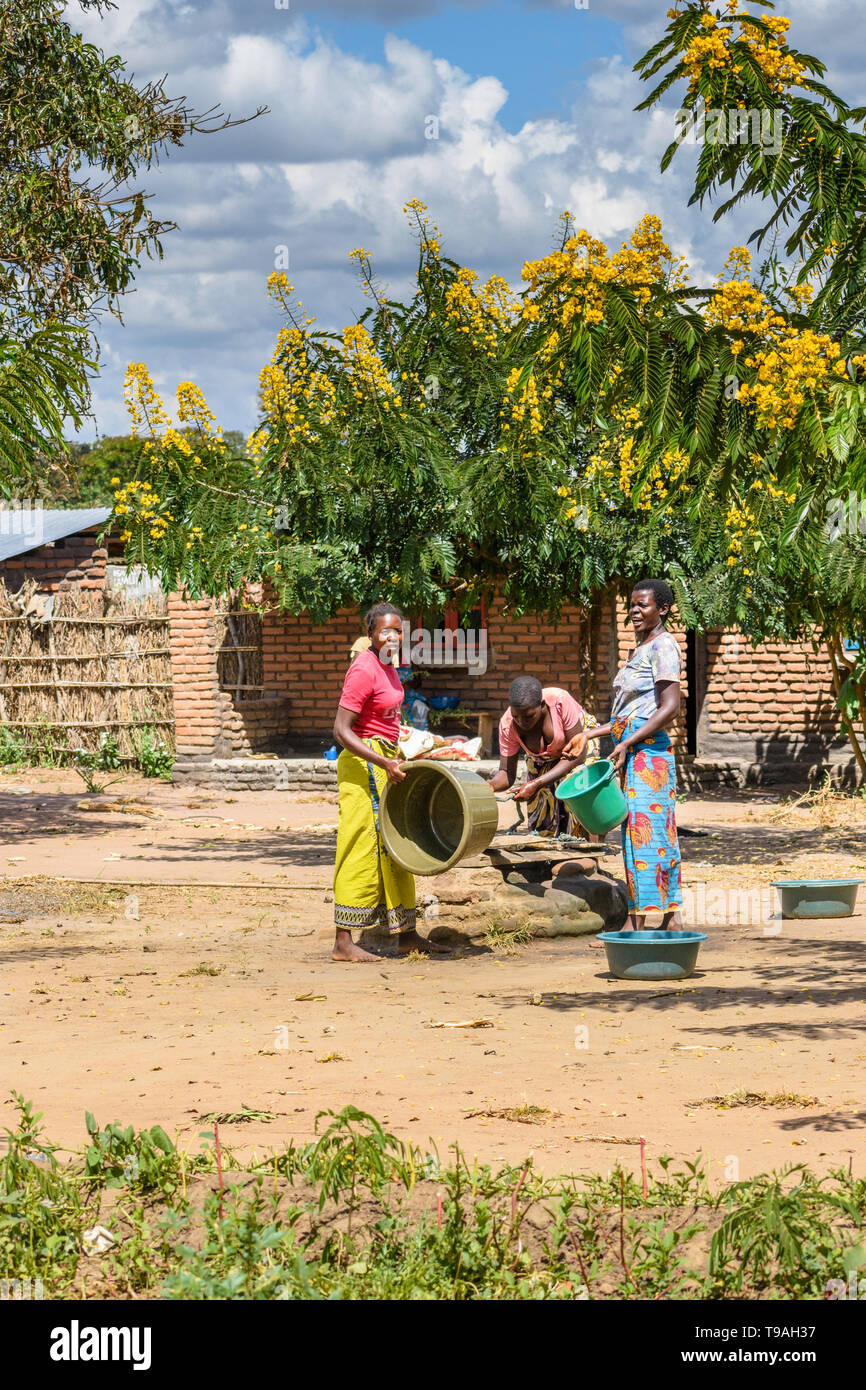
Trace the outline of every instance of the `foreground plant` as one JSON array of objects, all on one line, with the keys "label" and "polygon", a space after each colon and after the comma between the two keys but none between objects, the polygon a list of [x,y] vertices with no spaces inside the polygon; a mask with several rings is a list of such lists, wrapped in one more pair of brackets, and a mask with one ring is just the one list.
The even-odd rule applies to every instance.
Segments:
[{"label": "foreground plant", "polygon": [[543,1177],[527,1162],[497,1169],[471,1161],[454,1145],[448,1162],[399,1141],[370,1116],[352,1106],[320,1116],[328,1121],[320,1138],[245,1165],[208,1147],[192,1157],[180,1151],[158,1126],[139,1132],[111,1123],[101,1130],[88,1115],[89,1146],[62,1164],[28,1101],[17,1095],[18,1123],[0,1160],[0,1278],[41,1278],[46,1298],[159,1296],[176,1299],[562,1300],[618,1298],[819,1298],[866,1264],[866,1182],[840,1170],[819,1179],[800,1165],[711,1192],[700,1160],[679,1166],[662,1156],[644,1184],[618,1166],[608,1175]]}]

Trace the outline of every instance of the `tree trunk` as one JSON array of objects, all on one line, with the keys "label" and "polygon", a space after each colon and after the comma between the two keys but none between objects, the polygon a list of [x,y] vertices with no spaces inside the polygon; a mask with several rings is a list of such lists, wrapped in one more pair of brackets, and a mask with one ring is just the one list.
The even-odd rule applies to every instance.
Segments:
[{"label": "tree trunk", "polygon": [[[841,639],[838,633],[827,633],[825,640],[830,659],[832,682],[835,695],[838,701],[843,683],[840,667],[847,669],[850,676],[855,666],[847,660],[842,649]],[[862,779],[866,782],[866,754],[856,732],[852,722],[843,716],[844,726]],[[864,742],[866,742],[866,693],[861,682],[856,682],[860,721]]]}]

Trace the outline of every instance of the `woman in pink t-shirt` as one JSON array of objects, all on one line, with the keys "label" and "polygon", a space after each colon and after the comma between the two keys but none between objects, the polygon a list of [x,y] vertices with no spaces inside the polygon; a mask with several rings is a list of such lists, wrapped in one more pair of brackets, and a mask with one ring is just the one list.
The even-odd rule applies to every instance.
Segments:
[{"label": "woman in pink t-shirt", "polygon": [[563,750],[569,739],[598,723],[566,690],[556,687],[543,688],[537,678],[525,676],[514,679],[509,690],[509,707],[501,718],[499,728],[500,768],[489,783],[494,791],[504,791],[514,784],[520,755],[525,757],[529,779],[514,793],[514,800],[526,802],[529,827],[540,835],[551,836],[563,834],[585,837],[586,833],[564,804],[555,797],[554,786],[585,758],[563,758]]},{"label": "woman in pink t-shirt", "polygon": [[392,604],[384,603],[373,606],[364,620],[371,646],[357,653],[346,674],[334,727],[334,738],[342,747],[337,762],[339,805],[334,887],[335,938],[333,960],[369,963],[378,959],[353,940],[353,935],[378,925],[396,936],[399,952],[436,950],[416,932],[416,900],[414,877],[391,860],[379,834],[379,801],[386,782],[401,782],[406,775],[400,765],[397,746],[403,691],[397,672],[402,636],[402,616]]}]

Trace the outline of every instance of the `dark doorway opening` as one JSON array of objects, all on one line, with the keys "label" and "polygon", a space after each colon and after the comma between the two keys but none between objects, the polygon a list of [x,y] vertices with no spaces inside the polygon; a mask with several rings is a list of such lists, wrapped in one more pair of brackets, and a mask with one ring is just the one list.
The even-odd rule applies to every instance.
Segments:
[{"label": "dark doorway opening", "polygon": [[686,721],[687,753],[696,757],[698,749],[698,724],[700,712],[700,701],[698,665],[698,638],[695,631],[688,630],[686,636],[686,677],[687,689],[685,715]]}]

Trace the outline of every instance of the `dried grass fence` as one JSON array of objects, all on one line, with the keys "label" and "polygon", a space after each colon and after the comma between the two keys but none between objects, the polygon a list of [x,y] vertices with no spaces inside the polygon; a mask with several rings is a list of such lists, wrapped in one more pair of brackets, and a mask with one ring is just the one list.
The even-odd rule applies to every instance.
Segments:
[{"label": "dried grass fence", "polygon": [[73,591],[47,596],[39,594],[31,581],[14,594],[0,585],[0,733],[7,743],[27,753],[27,759],[55,765],[66,762],[77,748],[97,749],[102,735],[114,737],[122,760],[136,762],[142,736],[149,730],[174,752],[174,722],[167,604],[164,595],[139,599],[105,591]]}]

